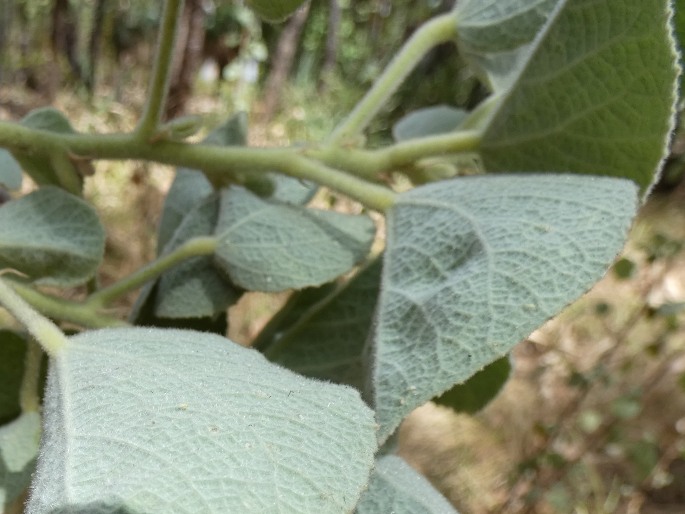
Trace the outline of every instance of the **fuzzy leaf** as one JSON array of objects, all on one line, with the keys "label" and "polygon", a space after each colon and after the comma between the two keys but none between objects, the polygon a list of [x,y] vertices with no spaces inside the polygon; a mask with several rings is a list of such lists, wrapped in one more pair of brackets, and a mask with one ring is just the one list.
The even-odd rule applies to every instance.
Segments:
[{"label": "fuzzy leaf", "polygon": [[0,426],[0,508],[9,506],[24,493],[30,483],[35,466],[41,431],[41,415],[36,412],[27,412],[8,424]]},{"label": "fuzzy leaf", "polygon": [[438,397],[434,398],[433,402],[450,408],[457,412],[475,414],[483,408],[496,397],[510,376],[511,369],[510,356],[505,356],[489,364],[473,375],[465,382],[455,386]]},{"label": "fuzzy leaf", "polygon": [[151,327],[185,329],[203,332],[209,332],[221,335],[226,335],[228,327],[228,319],[227,312],[223,312],[213,316],[190,318],[185,317],[181,318],[161,318],[155,315],[155,309],[157,294],[157,288],[158,282],[146,284],[142,289],[133,307],[129,316],[129,322],[134,325],[144,327]]},{"label": "fuzzy leaf", "polygon": [[676,56],[668,22],[668,3],[664,0],[617,0],[609,2],[590,0],[562,0],[528,53],[526,62],[508,90],[503,93],[486,126],[481,147],[484,166],[489,171],[513,172],[535,170],[552,170],[629,178],[638,183],[644,192],[654,180],[656,170],[665,154],[669,135],[673,125],[676,79]]},{"label": "fuzzy leaf", "polygon": [[[53,161],[47,152],[38,154],[16,153],[12,154],[25,171],[40,185],[50,185],[61,186],[59,171],[55,169]],[[76,133],[68,120],[60,111],[51,107],[44,107],[32,111],[19,122],[25,126],[33,129],[67,134]],[[68,157],[63,156],[63,163],[71,168],[69,172],[78,173],[70,162]]]},{"label": "fuzzy leaf", "polygon": [[[158,232],[158,254],[163,250],[186,215],[194,206],[211,194],[214,190],[212,185],[202,172],[186,168],[179,168],[165,200]],[[203,143],[208,145],[225,146],[242,146],[246,143],[247,131],[247,119],[245,113],[238,113],[216,128],[206,137]]]},{"label": "fuzzy leaf", "polygon": [[375,359],[372,372],[373,402],[380,425],[380,442],[385,440],[409,411],[467,379],[484,366],[506,354],[520,340],[586,290],[601,277],[621,247],[637,207],[636,189],[632,182],[613,178],[565,175],[466,177],[419,187],[401,195],[388,215],[387,242],[375,328]]},{"label": "fuzzy leaf", "polygon": [[525,61],[533,41],[560,0],[460,0],[455,11],[456,20],[458,27],[458,43],[462,54],[481,72],[489,86],[496,92],[506,89],[515,77]]},{"label": "fuzzy leaf", "polygon": [[9,151],[0,148],[0,185],[10,190],[18,190],[21,188],[22,180],[22,170],[19,164]]},{"label": "fuzzy leaf", "polygon": [[448,501],[432,486],[428,480],[412,468],[400,457],[393,455],[386,455],[377,459],[371,478],[368,489],[364,492],[355,512],[359,514],[458,514]]},{"label": "fuzzy leaf", "polygon": [[281,202],[297,205],[303,205],[310,201],[319,188],[315,183],[275,173],[270,173],[269,177],[273,184],[274,190],[269,199]]},{"label": "fuzzy leaf", "polygon": [[381,260],[379,259],[360,272],[343,287],[330,296],[323,302],[316,304],[306,311],[298,321],[280,333],[273,344],[265,353],[270,360],[304,375],[350,385],[362,390],[364,380],[363,357],[364,345],[370,332],[380,283]]},{"label": "fuzzy leaf", "polygon": [[94,275],[103,256],[105,239],[105,232],[94,209],[79,198],[55,187],[45,187],[28,195],[3,205],[0,209],[0,268],[11,268],[25,274],[38,283],[59,286],[72,286],[82,283]]},{"label": "fuzzy leaf", "polygon": [[210,195],[214,190],[211,184],[204,174],[198,171],[185,168],[179,168],[165,200],[158,230],[158,254],[162,252],[173,236],[178,227],[191,209]]},{"label": "fuzzy leaf", "polygon": [[353,389],[307,379],[267,362],[262,355],[215,335],[187,331],[152,329],[111,329],[76,335],[51,363],[45,402],[45,431],[28,511],[33,514],[64,512],[88,514],[118,512],[223,514],[233,512],[262,514],[286,512],[332,514],[352,511],[367,481],[376,448],[373,415]]},{"label": "fuzzy leaf", "polygon": [[467,116],[466,111],[445,105],[440,105],[416,110],[402,117],[392,128],[393,138],[397,141],[401,141],[444,133],[454,131]]},{"label": "fuzzy leaf", "polygon": [[320,285],[329,281],[348,271],[367,255],[375,234],[374,223],[366,216],[355,216],[326,211],[316,212],[302,207],[263,200],[245,189],[233,187],[223,192],[216,234],[219,239],[216,255],[216,261],[234,283],[249,290],[276,291]]},{"label": "fuzzy leaf", "polygon": [[[224,311],[239,299],[240,293],[220,275],[213,263],[212,256],[198,256],[185,261],[160,276],[155,303],[155,316],[162,318],[191,318],[212,317]],[[219,195],[212,195],[189,211],[165,249],[164,253],[171,252],[192,238],[211,235],[215,229],[219,206]]]},{"label": "fuzzy leaf", "polygon": [[27,345],[26,341],[18,334],[8,330],[0,330],[0,424],[6,423],[20,414],[19,398],[19,393],[23,376],[25,356]]}]

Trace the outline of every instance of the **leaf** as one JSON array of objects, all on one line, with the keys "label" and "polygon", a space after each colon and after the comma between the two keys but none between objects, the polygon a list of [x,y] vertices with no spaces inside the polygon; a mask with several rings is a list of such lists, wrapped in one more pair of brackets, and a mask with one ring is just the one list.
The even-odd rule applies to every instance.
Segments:
[{"label": "leaf", "polygon": [[326,302],[340,288],[337,280],[315,287],[311,287],[292,292],[285,303],[269,320],[252,341],[250,347],[258,350],[263,353],[270,348],[283,337],[284,333],[294,327],[303,317],[308,316],[310,311],[318,309],[320,303]]},{"label": "leaf", "polygon": [[177,171],[173,182],[165,200],[158,231],[158,253],[161,253],[173,236],[176,230],[190,210],[214,191],[212,185],[202,172],[180,167]]},{"label": "leaf", "polygon": [[458,514],[449,502],[421,475],[412,468],[400,457],[393,455],[386,455],[377,459],[368,488],[363,494],[355,512],[359,514]]},{"label": "leaf", "polygon": [[367,255],[375,234],[375,226],[368,216],[347,215],[333,212],[318,212],[302,207],[265,200],[242,188],[233,187],[223,192],[216,234],[219,239],[216,255],[216,262],[228,275],[233,283],[249,290],[273,292],[319,285],[330,281],[351,269]]},{"label": "leaf", "polygon": [[362,390],[364,379],[363,356],[365,343],[371,330],[374,311],[379,290],[382,259],[378,259],[361,271],[344,286],[333,294],[303,313],[299,320],[284,330],[265,354],[270,360],[304,375],[350,385]]},{"label": "leaf", "polygon": [[[37,183],[41,185],[51,185],[60,186],[62,181],[60,177],[60,171],[55,168],[55,162],[47,150],[43,153],[34,154],[16,152],[12,154],[25,171]],[[68,119],[57,109],[50,107],[43,107],[30,112],[20,121],[21,125],[32,129],[67,134],[76,133]],[[62,156],[62,163],[71,168],[68,172],[78,174],[67,156]]]},{"label": "leaf", "polygon": [[675,54],[668,24],[667,2],[663,0],[619,0],[608,2],[589,0],[562,1],[531,49],[527,61],[509,90],[502,96],[485,129],[481,146],[481,154],[486,170],[509,172],[537,170],[550,170],[630,178],[639,184],[643,192],[648,189],[665,154],[669,134],[673,126],[676,81]]},{"label": "leaf", "polygon": [[465,382],[454,387],[433,400],[437,404],[451,408],[456,412],[461,412],[469,414],[474,414],[481,410],[491,401],[495,398],[509,378],[511,370],[510,357],[506,356],[492,362],[473,375]]},{"label": "leaf", "polygon": [[305,3],[305,0],[247,0],[248,6],[252,9],[262,18],[270,22],[278,22],[283,20],[295,12],[301,5]]},{"label": "leaf", "polygon": [[26,412],[14,421],[0,427],[0,507],[6,508],[22,495],[29,485],[34,471],[41,433],[41,415],[36,412]]},{"label": "leaf", "polygon": [[416,110],[402,117],[392,128],[393,138],[397,141],[401,141],[454,131],[467,116],[466,111],[445,105],[439,105]]},{"label": "leaf", "polygon": [[[155,316],[162,318],[193,318],[212,317],[224,311],[240,298],[240,293],[220,275],[215,267],[211,256],[199,256],[184,261],[160,276],[155,303]],[[195,237],[211,235],[215,230],[219,207],[219,195],[212,195],[189,211],[165,249],[166,254],[176,249],[186,242]]]},{"label": "leaf", "polygon": [[352,511],[367,481],[376,448],[373,415],[353,389],[307,379],[269,363],[257,352],[235,344],[219,336],[187,331],[133,328],[87,332],[77,336],[52,360],[45,402],[45,431],[28,511],[34,514],[61,512],[230,513],[267,513],[285,512],[333,514]]},{"label": "leaf", "polygon": [[157,282],[152,283],[148,283],[141,291],[133,307],[129,316],[129,323],[139,326],[148,327],[172,328],[193,330],[203,332],[209,332],[221,335],[226,335],[228,328],[228,319],[227,312],[222,312],[214,316],[203,317],[199,318],[161,318],[155,315],[155,309],[157,294]]},{"label": "leaf", "polygon": [[672,9],[673,13],[673,19],[674,35],[676,39],[676,43],[680,51],[679,54],[679,59],[681,70],[679,86],[681,101],[683,100],[683,88],[684,76],[682,70],[684,64],[683,55],[683,50],[685,42],[685,6],[683,6],[682,2],[674,2]]},{"label": "leaf", "polygon": [[9,151],[0,148],[0,185],[10,190],[18,190],[21,188],[22,180],[22,170],[19,164]]},{"label": "leaf", "polygon": [[633,182],[614,178],[564,175],[499,176],[467,177],[426,185],[402,194],[388,214],[387,242],[375,328],[372,400],[381,426],[379,440],[384,441],[409,411],[467,379],[486,365],[508,353],[514,345],[598,280],[621,248],[637,206],[636,191]]},{"label": "leaf", "polygon": [[317,184],[313,182],[282,175],[278,173],[270,173],[269,176],[274,186],[274,190],[270,197],[271,200],[298,205],[303,205],[310,201],[318,190]]},{"label": "leaf", "polygon": [[[165,200],[158,232],[158,253],[162,251],[169,241],[185,216],[194,206],[214,192],[213,186],[202,172],[187,168],[179,168]],[[229,146],[241,146],[245,144],[247,135],[247,116],[243,113],[238,113],[216,128],[206,137],[203,143],[208,145]]]},{"label": "leaf", "polygon": [[8,330],[0,330],[0,425],[5,423],[15,418],[20,414],[19,395],[23,376],[25,355],[27,346],[26,342],[20,335]]},{"label": "leaf", "polygon": [[83,200],[60,189],[52,187],[45,187],[26,196],[7,203],[0,208],[0,268],[11,268],[25,274],[38,283],[66,287],[80,284],[94,275],[103,256],[105,239],[105,232],[94,209]]},{"label": "leaf", "polygon": [[43,107],[31,111],[19,122],[23,125],[33,129],[66,134],[75,132],[69,120],[58,110],[52,107]]},{"label": "leaf", "polygon": [[507,89],[526,60],[531,44],[560,0],[460,0],[454,12],[458,29],[458,43],[461,54],[479,70],[488,85],[496,92]]}]

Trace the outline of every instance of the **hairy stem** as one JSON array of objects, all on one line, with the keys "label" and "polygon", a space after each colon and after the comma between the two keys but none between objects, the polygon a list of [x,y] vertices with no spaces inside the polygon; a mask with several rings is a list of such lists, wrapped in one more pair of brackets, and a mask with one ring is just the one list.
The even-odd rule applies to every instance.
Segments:
[{"label": "hairy stem", "polygon": [[155,133],[159,125],[168,94],[170,72],[180,12],[183,6],[183,0],[167,0],[165,4],[158,41],[152,80],[149,89],[143,115],[136,129],[136,133],[143,140],[149,140]]},{"label": "hairy stem", "polygon": [[479,131],[462,131],[409,140],[377,150],[346,149],[333,146],[304,148],[257,148],[230,146],[225,147],[169,141],[160,141],[152,145],[129,134],[88,135],[84,134],[62,134],[31,129],[14,123],[0,122],[0,145],[12,149],[40,149],[48,145],[65,147],[73,155],[91,159],[137,159],[201,170],[208,175],[219,178],[238,171],[247,175],[275,170],[294,177],[313,181],[354,198],[370,208],[382,211],[392,204],[394,195],[390,189],[360,178],[372,179],[386,172],[408,166],[423,158],[477,151],[482,136]]},{"label": "hairy stem", "polygon": [[24,372],[19,397],[19,401],[22,412],[37,412],[40,408],[40,376],[43,352],[40,346],[33,341],[29,341],[28,344],[25,357]]},{"label": "hairy stem", "polygon": [[407,140],[387,147],[374,150],[348,149],[337,147],[330,147],[307,150],[306,155],[312,158],[362,177],[369,179],[375,178],[380,173],[403,168],[414,164],[421,159],[470,153],[478,150],[482,136],[480,131],[471,130],[452,132],[438,135]]},{"label": "hairy stem", "polygon": [[40,314],[18,295],[14,290],[4,279],[0,278],[0,302],[27,330],[49,355],[56,356],[68,343],[68,339],[64,333],[51,321]]},{"label": "hairy stem", "polygon": [[165,271],[190,258],[206,255],[211,255],[215,250],[217,242],[216,238],[208,236],[193,238],[169,253],[161,256],[130,275],[90,295],[84,304],[92,309],[101,308],[124,295],[139,288],[148,282],[156,278]]},{"label": "hairy stem", "polygon": [[423,25],[418,29],[394,58],[374,84],[345,120],[336,128],[329,139],[329,144],[339,144],[348,140],[362,131],[409,74],[427,53],[431,49],[437,45],[454,39],[457,32],[457,25],[452,12],[438,17]]},{"label": "hairy stem", "polygon": [[128,326],[128,324],[115,317],[100,313],[95,309],[80,303],[67,300],[46,295],[27,285],[16,282],[11,282],[11,286],[20,297],[40,313],[51,318],[57,319],[80,326],[95,329],[100,328],[122,326]]}]

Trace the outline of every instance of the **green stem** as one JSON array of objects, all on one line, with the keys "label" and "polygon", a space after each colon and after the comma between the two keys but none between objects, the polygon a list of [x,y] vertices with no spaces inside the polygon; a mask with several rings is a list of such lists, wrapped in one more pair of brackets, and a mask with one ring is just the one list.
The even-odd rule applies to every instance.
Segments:
[{"label": "green stem", "polygon": [[68,135],[30,129],[14,123],[0,122],[0,146],[26,151],[43,148],[47,145],[63,145],[73,155],[91,159],[136,159],[202,170],[207,174],[218,178],[237,171],[246,174],[277,170],[293,177],[315,181],[341,193],[346,194],[374,209],[383,210],[392,203],[393,194],[391,190],[360,178],[373,179],[385,172],[411,165],[423,158],[477,151],[482,137],[481,132],[473,130],[456,132],[405,141],[385,148],[374,150],[346,149],[333,146],[305,148],[276,148],[226,147],[168,141],[160,141],[152,145],[129,134],[89,135],[84,134]]},{"label": "green stem", "polygon": [[381,173],[413,165],[421,159],[469,153],[477,151],[482,140],[482,132],[474,130],[452,132],[428,137],[418,138],[405,141],[384,148],[373,150],[351,149],[345,149],[338,147],[329,147],[305,151],[307,156],[362,177],[369,179],[375,178]]},{"label": "green stem", "polygon": [[152,80],[148,93],[143,115],[136,129],[136,133],[140,139],[147,141],[155,134],[161,121],[162,111],[168,95],[170,72],[180,12],[183,6],[183,0],[167,0],[165,4],[157,47]]},{"label": "green stem", "polygon": [[40,382],[41,366],[43,358],[43,352],[40,346],[31,340],[28,343],[25,357],[24,372],[19,397],[19,401],[22,412],[38,412],[40,409]]},{"label": "green stem", "polygon": [[68,345],[68,339],[64,333],[51,321],[40,314],[35,310],[19,296],[5,280],[0,278],[0,302],[28,331],[50,356],[56,356],[62,349]]},{"label": "green stem", "polygon": [[437,45],[454,39],[457,33],[457,25],[452,12],[438,17],[423,25],[417,30],[391,62],[364,97],[349,115],[334,131],[329,139],[328,144],[339,144],[348,140],[362,131],[409,74],[427,53],[431,49]]},{"label": "green stem", "polygon": [[164,272],[183,261],[193,257],[212,254],[216,250],[217,241],[215,237],[206,236],[193,238],[169,253],[161,256],[130,275],[90,295],[84,304],[92,309],[102,308],[122,296],[141,287],[146,283],[156,278]]},{"label": "green stem", "polygon": [[81,303],[69,301],[62,298],[57,298],[46,295],[38,291],[27,285],[12,281],[11,286],[20,297],[43,315],[53,319],[57,319],[80,326],[90,328],[100,328],[122,326],[128,326],[128,324],[115,317],[99,313],[94,309]]},{"label": "green stem", "polygon": [[314,181],[341,192],[370,208],[379,212],[384,212],[394,204],[397,196],[393,191],[386,187],[371,183],[303,157],[296,157],[279,169],[293,176]]}]

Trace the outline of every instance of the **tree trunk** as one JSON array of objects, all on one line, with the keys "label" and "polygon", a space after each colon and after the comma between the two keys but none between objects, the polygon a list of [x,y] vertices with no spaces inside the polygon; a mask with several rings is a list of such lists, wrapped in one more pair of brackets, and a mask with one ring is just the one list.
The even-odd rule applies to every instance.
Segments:
[{"label": "tree trunk", "polygon": [[14,10],[13,0],[5,0],[0,3],[0,84],[2,84],[5,77],[6,70],[5,69],[5,64],[7,61],[7,46],[10,36],[9,32],[10,32],[13,10]]},{"label": "tree trunk", "polygon": [[328,26],[325,50],[325,55],[324,62],[321,69],[321,74],[319,82],[319,90],[322,91],[326,88],[328,79],[335,68],[337,57],[339,40],[338,36],[341,19],[341,9],[339,4],[339,0],[329,0],[329,5]]},{"label": "tree trunk", "polygon": [[192,92],[192,86],[201,64],[205,33],[205,13],[202,7],[202,0],[186,0],[179,25],[171,72],[169,95],[165,112],[167,119],[171,119],[183,113],[186,103]]},{"label": "tree trunk", "polygon": [[88,47],[88,72],[85,78],[85,85],[89,94],[92,95],[94,90],[97,64],[99,60],[102,37],[102,31],[106,4],[105,0],[97,0],[93,12],[93,17]]},{"label": "tree trunk", "polygon": [[293,65],[300,38],[309,14],[310,3],[307,2],[299,8],[289,21],[280,36],[277,44],[276,51],[271,60],[271,68],[265,84],[264,95],[263,120],[269,120],[280,105],[283,86],[287,80]]}]

